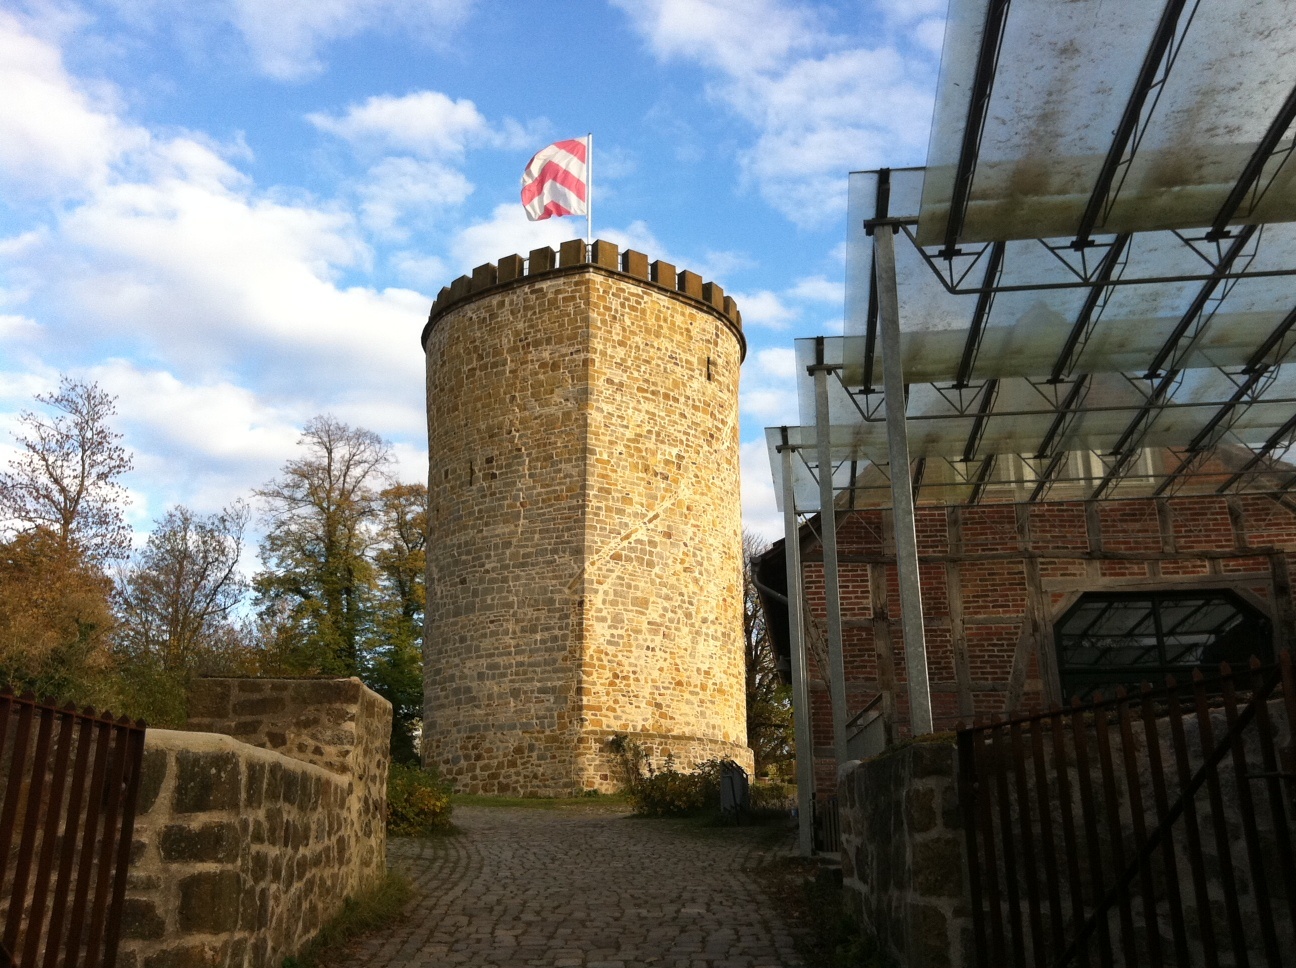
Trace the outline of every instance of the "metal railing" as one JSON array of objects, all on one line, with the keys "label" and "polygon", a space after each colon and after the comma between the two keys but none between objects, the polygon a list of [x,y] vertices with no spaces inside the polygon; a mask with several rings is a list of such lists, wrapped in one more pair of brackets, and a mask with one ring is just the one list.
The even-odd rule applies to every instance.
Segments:
[{"label": "metal railing", "polygon": [[1114,698],[959,730],[960,799],[964,817],[976,959],[980,966],[1201,966],[1296,965],[1296,756],[1291,732],[1296,719],[1296,683],[1289,651],[1275,667],[1232,673],[1225,664],[1217,681],[1195,673],[1188,688],[1169,680],[1167,687]]},{"label": "metal railing", "polygon": [[2,947],[18,968],[113,968],[116,957],[145,735],[145,724],[46,702],[38,703],[33,696],[15,697],[10,689],[0,690],[0,915]]}]

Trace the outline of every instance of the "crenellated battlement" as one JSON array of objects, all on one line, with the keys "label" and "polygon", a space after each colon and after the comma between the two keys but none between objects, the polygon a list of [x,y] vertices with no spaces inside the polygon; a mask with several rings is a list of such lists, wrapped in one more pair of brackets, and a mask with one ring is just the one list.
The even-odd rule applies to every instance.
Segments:
[{"label": "crenellated battlement", "polygon": [[673,296],[703,305],[721,316],[738,340],[743,356],[746,349],[739,311],[735,301],[717,283],[705,281],[697,274],[659,260],[650,263],[646,254],[630,249],[619,251],[617,246],[602,239],[589,244],[580,238],[562,243],[557,251],[549,247],[534,249],[525,257],[515,254],[503,257],[498,262],[481,265],[441,289],[435,300],[420,339],[425,349],[428,336],[440,318],[452,308],[486,293],[523,283],[541,276],[591,268],[630,277],[642,283],[670,292]]}]

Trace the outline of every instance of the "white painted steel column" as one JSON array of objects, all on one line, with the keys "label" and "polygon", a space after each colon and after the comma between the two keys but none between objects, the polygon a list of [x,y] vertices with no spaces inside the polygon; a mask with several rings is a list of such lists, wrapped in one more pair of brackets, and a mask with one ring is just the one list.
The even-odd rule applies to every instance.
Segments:
[{"label": "white painted steel column", "polygon": [[829,669],[825,670],[829,681],[832,712],[834,754],[838,767],[848,759],[846,729],[847,719],[845,678],[842,638],[839,574],[836,535],[835,496],[833,487],[828,394],[828,371],[821,362],[812,370],[815,386],[817,459],[820,496],[821,538],[829,655]]},{"label": "white painted steel column", "polygon": [[875,228],[874,235],[879,331],[883,356],[883,372],[895,538],[900,594],[902,628],[910,705],[910,725],[913,735],[932,733],[933,727],[918,560],[906,417],[906,404],[901,351],[893,228],[882,223]]},{"label": "white painted steel column", "polygon": [[788,622],[790,649],[798,805],[798,851],[804,856],[813,855],[812,798],[814,783],[814,752],[810,716],[807,670],[803,632],[803,603],[799,538],[793,481],[793,453],[784,427],[781,454],[782,465]]}]

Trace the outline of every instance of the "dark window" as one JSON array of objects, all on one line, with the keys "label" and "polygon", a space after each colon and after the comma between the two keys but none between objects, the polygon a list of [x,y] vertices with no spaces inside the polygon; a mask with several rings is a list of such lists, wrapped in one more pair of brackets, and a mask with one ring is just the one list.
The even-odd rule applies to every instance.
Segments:
[{"label": "dark window", "polygon": [[1099,689],[1109,698],[1118,684],[1133,692],[1145,680],[1160,688],[1171,673],[1184,683],[1198,667],[1207,675],[1217,671],[1220,661],[1243,667],[1253,654],[1266,664],[1273,661],[1270,620],[1230,590],[1210,589],[1206,590],[1125,593],[1087,593],[1056,623],[1055,634],[1063,698],[1087,700]]}]

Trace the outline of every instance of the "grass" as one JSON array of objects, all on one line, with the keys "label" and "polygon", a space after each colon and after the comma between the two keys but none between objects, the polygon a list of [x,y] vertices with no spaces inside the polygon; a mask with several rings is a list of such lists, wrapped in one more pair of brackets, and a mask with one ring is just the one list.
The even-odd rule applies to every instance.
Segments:
[{"label": "grass", "polygon": [[454,806],[493,807],[517,807],[546,810],[581,809],[593,806],[629,809],[629,800],[622,794],[602,794],[567,797],[528,797],[494,796],[460,793],[453,793],[450,800]]},{"label": "grass", "polygon": [[364,936],[375,932],[397,921],[415,893],[411,882],[401,874],[389,871],[384,880],[374,887],[353,898],[346,898],[342,911],[327,923],[320,932],[297,957],[284,959],[283,968],[315,968],[333,963],[345,955],[346,946]]}]

